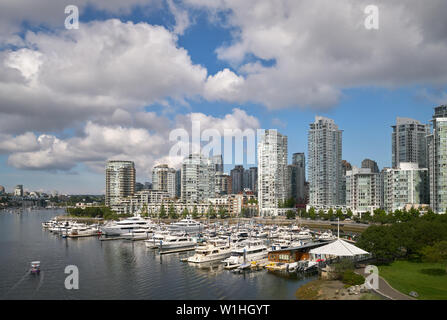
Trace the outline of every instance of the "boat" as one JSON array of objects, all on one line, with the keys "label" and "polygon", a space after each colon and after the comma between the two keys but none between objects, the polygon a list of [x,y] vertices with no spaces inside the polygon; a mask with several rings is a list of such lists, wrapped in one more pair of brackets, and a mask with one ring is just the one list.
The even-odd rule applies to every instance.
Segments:
[{"label": "boat", "polygon": [[120,236],[133,240],[140,240],[149,239],[149,238],[153,233],[153,231],[147,228],[142,228],[138,229],[134,229],[127,233],[124,233]]},{"label": "boat", "polygon": [[183,248],[193,247],[197,245],[197,242],[191,237],[185,236],[181,236],[167,235],[163,240],[159,241],[159,242],[158,246],[160,250],[167,250]]},{"label": "boat", "polygon": [[40,261],[32,261],[31,264],[30,273],[35,274],[41,273],[40,272]]},{"label": "boat", "polygon": [[221,261],[227,258],[231,255],[232,248],[228,246],[221,246],[208,245],[196,247],[195,254],[188,258],[187,262],[196,263],[205,263],[215,261]]},{"label": "boat", "polygon": [[253,261],[260,260],[266,258],[268,254],[268,250],[266,246],[262,244],[257,244],[253,245],[247,245],[241,248],[237,248],[232,250],[230,257],[229,257],[223,261],[227,268],[231,268],[235,266],[240,266],[248,263]]},{"label": "boat", "polygon": [[337,239],[337,237],[333,235],[331,231],[328,231],[323,233],[317,238],[320,240],[333,240]]},{"label": "boat", "polygon": [[85,225],[78,225],[71,227],[71,229],[67,232],[68,236],[89,236],[98,235],[100,234],[100,230],[97,228],[92,227]]},{"label": "boat", "polygon": [[307,230],[302,230],[304,231],[300,231],[294,238],[298,240],[302,240],[311,239],[313,238],[311,232]]},{"label": "boat", "polygon": [[180,231],[186,233],[197,233],[203,231],[204,227],[204,225],[194,220],[189,216],[188,217],[177,222],[173,223],[168,226],[169,230],[173,232],[178,231],[176,232]]},{"label": "boat", "polygon": [[152,249],[154,248],[158,248],[159,247],[159,243],[163,240],[169,235],[169,231],[159,231],[153,235],[152,239],[144,240],[145,246]]},{"label": "boat", "polygon": [[152,222],[137,216],[134,217],[131,217],[123,220],[109,223],[101,227],[101,231],[107,235],[122,235],[127,233],[131,233],[131,231],[144,228],[148,228],[152,226]]}]

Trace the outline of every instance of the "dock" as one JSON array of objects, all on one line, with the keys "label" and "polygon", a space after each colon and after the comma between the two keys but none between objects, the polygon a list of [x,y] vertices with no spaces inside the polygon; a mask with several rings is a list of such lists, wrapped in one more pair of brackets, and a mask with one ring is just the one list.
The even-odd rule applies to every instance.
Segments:
[{"label": "dock", "polygon": [[119,240],[123,240],[127,238],[124,237],[103,237],[99,238],[100,241],[104,241]]},{"label": "dock", "polygon": [[65,235],[66,234],[62,235],[65,236],[69,238],[74,238],[89,237],[97,237],[101,234],[87,234],[81,235],[83,234],[79,235],[69,235],[71,234]]},{"label": "dock", "polygon": [[160,255],[172,253],[184,252],[191,251],[195,250],[195,247],[186,247],[188,248],[183,248],[168,250],[160,250],[159,253]]}]

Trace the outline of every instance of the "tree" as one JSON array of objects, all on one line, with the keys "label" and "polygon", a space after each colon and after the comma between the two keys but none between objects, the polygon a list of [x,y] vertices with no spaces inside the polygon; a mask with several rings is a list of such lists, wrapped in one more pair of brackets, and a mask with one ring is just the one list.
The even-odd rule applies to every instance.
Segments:
[{"label": "tree", "polygon": [[336,217],[341,220],[344,220],[344,215],[341,209],[340,208],[336,210]]},{"label": "tree", "polygon": [[211,219],[215,219],[216,218],[216,214],[213,206],[211,205],[210,205],[207,212],[207,216]]},{"label": "tree", "polygon": [[421,252],[423,259],[426,262],[445,264],[447,264],[447,241],[441,241],[434,244],[436,245],[431,246],[427,246],[422,249]]},{"label": "tree", "polygon": [[182,212],[182,217],[185,218],[189,215],[189,212],[187,208],[184,208]]},{"label": "tree", "polygon": [[296,215],[296,212],[293,210],[288,210],[286,213],[287,220],[288,219],[295,219]]},{"label": "tree", "polygon": [[193,208],[192,216],[194,219],[198,217],[198,212],[196,204]]},{"label": "tree", "polygon": [[148,217],[148,211],[147,204],[144,204],[142,210],[141,216],[146,217]]},{"label": "tree", "polygon": [[159,218],[163,219],[166,218],[166,211],[163,204],[162,203],[159,214]]},{"label": "tree", "polygon": [[227,217],[227,211],[224,207],[220,206],[218,212],[219,217],[222,219],[228,218]]},{"label": "tree", "polygon": [[316,214],[315,209],[314,207],[311,207],[308,212],[309,219],[310,217],[313,220],[317,219],[316,218]]},{"label": "tree", "polygon": [[328,220],[332,220],[334,217],[333,209],[331,207],[328,211],[326,216]]},{"label": "tree", "polygon": [[321,219],[325,219],[325,214],[323,210],[321,208],[318,212],[318,218]]},{"label": "tree", "polygon": [[351,219],[353,215],[353,214],[350,208],[348,208],[347,211],[346,216],[347,214],[347,217]]},{"label": "tree", "polygon": [[174,207],[173,204],[170,204],[169,211],[169,218],[173,219],[177,219],[178,217],[178,216]]}]

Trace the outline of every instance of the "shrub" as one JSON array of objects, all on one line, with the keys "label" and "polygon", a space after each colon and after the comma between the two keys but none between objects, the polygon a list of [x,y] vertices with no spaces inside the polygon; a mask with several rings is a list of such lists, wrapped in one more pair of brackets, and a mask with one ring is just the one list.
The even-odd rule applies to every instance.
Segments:
[{"label": "shrub", "polygon": [[421,269],[420,272],[427,275],[437,276],[441,276],[446,275],[446,271],[444,269],[438,268],[429,268],[425,269]]},{"label": "shrub", "polygon": [[350,270],[348,270],[344,272],[342,282],[349,285],[353,286],[354,285],[360,285],[365,283],[365,278],[361,275],[357,274],[354,272]]}]

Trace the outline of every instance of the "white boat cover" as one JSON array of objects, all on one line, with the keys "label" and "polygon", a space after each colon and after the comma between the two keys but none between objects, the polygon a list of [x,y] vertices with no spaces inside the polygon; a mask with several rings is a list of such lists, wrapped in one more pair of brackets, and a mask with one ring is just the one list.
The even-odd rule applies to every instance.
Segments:
[{"label": "white boat cover", "polygon": [[310,254],[321,254],[337,256],[352,256],[369,254],[369,253],[341,239],[338,239],[324,246],[320,247],[310,250]]}]

